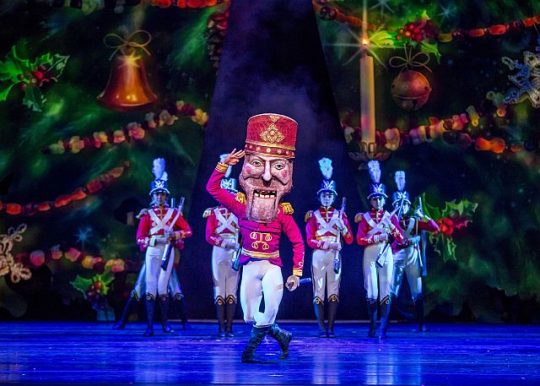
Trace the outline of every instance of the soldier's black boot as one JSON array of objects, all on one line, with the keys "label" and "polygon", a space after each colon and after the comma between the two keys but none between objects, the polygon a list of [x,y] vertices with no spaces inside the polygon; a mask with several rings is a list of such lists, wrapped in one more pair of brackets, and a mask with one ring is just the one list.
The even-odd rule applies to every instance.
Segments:
[{"label": "soldier's black boot", "polygon": [[149,337],[154,335],[153,324],[154,315],[155,303],[155,297],[151,294],[147,294],[146,297],[146,303],[147,323],[147,327],[143,335],[146,337]]},{"label": "soldier's black boot", "polygon": [[425,326],[424,317],[424,301],[423,296],[421,293],[415,300],[414,304],[415,304],[416,317],[418,325],[417,329],[415,330],[418,332],[424,332],[428,331],[427,327]]},{"label": "soldier's black boot", "polygon": [[122,314],[118,321],[113,325],[113,329],[115,330],[124,329],[127,322],[128,317],[131,312],[132,305],[137,303],[137,299],[135,299],[135,297],[130,295],[123,309]]},{"label": "soldier's black boot", "polygon": [[322,300],[317,297],[314,302],[314,311],[317,321],[319,329],[319,337],[324,338],[328,336],[325,324],[324,309],[324,304]]},{"label": "soldier's black boot", "polygon": [[236,310],[236,304],[237,306],[236,300],[233,295],[229,295],[227,298],[226,306],[226,327],[225,331],[226,337],[234,337],[233,331],[232,330],[232,326]]},{"label": "soldier's black boot", "polygon": [[338,295],[332,295],[329,297],[328,306],[328,337],[331,338],[335,338],[334,327],[339,300],[337,296]]},{"label": "soldier's black boot", "polygon": [[269,335],[275,339],[278,343],[282,352],[280,359],[287,359],[289,352],[289,345],[292,339],[292,334],[285,330],[280,328],[276,322],[271,327],[270,325]]},{"label": "soldier's black boot", "polygon": [[175,332],[173,330],[170,326],[168,322],[169,297],[168,295],[160,295],[159,298],[160,303],[160,307],[161,323],[163,332],[167,333],[171,333]]},{"label": "soldier's black boot", "polygon": [[255,363],[254,354],[256,349],[260,344],[268,332],[270,327],[271,326],[257,327],[253,326],[251,331],[250,338],[247,345],[243,351],[241,361],[244,363]]},{"label": "soldier's black boot", "polygon": [[368,337],[375,338],[376,336],[376,332],[377,310],[377,300],[375,299],[369,299],[368,297],[367,301],[368,313],[370,324],[369,323]]},{"label": "soldier's black boot", "polygon": [[173,301],[178,311],[178,315],[179,315],[181,321],[182,327],[184,330],[188,328],[189,328],[188,322],[185,309],[184,296],[180,293],[176,293],[174,297]]},{"label": "soldier's black boot", "polygon": [[220,296],[218,296],[215,302],[216,310],[216,315],[218,323],[218,337],[225,337],[225,306],[224,299]]},{"label": "soldier's black boot", "polygon": [[380,303],[381,309],[381,320],[379,333],[379,337],[378,337],[380,341],[386,339],[386,334],[388,326],[389,318],[391,307],[391,299],[388,295],[386,297],[382,299]]}]

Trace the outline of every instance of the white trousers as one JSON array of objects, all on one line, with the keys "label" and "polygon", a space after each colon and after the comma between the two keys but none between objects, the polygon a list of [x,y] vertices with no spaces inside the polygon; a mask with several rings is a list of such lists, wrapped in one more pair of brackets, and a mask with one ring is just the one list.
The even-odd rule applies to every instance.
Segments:
[{"label": "white trousers", "polygon": [[314,249],[312,257],[312,274],[314,299],[318,298],[323,301],[325,300],[325,288],[326,290],[326,295],[329,297],[333,295],[339,296],[339,290],[341,278],[341,270],[336,274],[334,271],[334,261],[335,251]]},{"label": "white trousers", "polygon": [[[283,294],[283,279],[280,267],[265,260],[259,261],[251,261],[244,265],[243,270],[240,288],[240,299],[245,322],[255,322],[255,327],[260,327],[272,325],[275,321],[279,307]],[[264,312],[259,311],[264,292]]]},{"label": "white trousers", "polygon": [[234,300],[236,303],[239,275],[239,271],[233,270],[231,264],[234,253],[234,250],[222,248],[223,247],[214,246],[212,252],[212,266],[214,295],[214,300],[217,300],[220,296],[224,300],[230,296],[234,296]]},{"label": "white trousers", "polygon": [[153,247],[151,245],[147,248],[145,260],[146,264],[146,293],[154,296],[159,295],[168,295],[168,284],[174,262],[174,251],[171,251],[171,256],[166,270],[161,269],[161,264],[164,248],[165,250],[165,245],[160,244]]},{"label": "white trousers", "polygon": [[413,301],[415,301],[422,292],[422,280],[420,262],[420,256],[418,248],[414,246],[410,246],[397,252],[394,257],[394,270],[393,287],[392,291],[393,295],[397,297],[401,286],[404,273],[407,279]]},{"label": "white trousers", "polygon": [[379,252],[383,250],[385,243],[377,243],[365,247],[363,261],[364,287],[366,291],[366,298],[376,300],[380,297],[380,301],[391,295],[393,272],[393,255],[390,247],[387,248],[382,260],[384,263],[383,268],[376,264],[376,262]]}]

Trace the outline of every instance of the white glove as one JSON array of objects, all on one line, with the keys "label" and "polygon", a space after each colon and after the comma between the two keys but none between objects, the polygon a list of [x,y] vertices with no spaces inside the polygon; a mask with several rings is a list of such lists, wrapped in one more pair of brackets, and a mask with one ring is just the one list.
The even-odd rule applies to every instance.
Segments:
[{"label": "white glove", "polygon": [[373,236],[374,243],[376,243],[388,241],[388,234],[386,233],[381,233],[383,234],[378,234]]},{"label": "white glove", "polygon": [[420,236],[415,236],[408,239],[409,246],[410,245],[415,245],[419,244],[420,240]]},{"label": "white glove", "polygon": [[293,291],[298,288],[298,287],[300,283],[300,279],[298,276],[292,275],[290,276],[289,276],[286,282],[286,286],[288,290],[292,292]]},{"label": "white glove", "polygon": [[337,242],[330,242],[329,245],[329,250],[337,251],[341,250],[341,243]]},{"label": "white glove", "polygon": [[335,224],[339,231],[342,232],[346,231],[346,226],[343,220],[344,219],[338,218]]},{"label": "white glove", "polygon": [[235,249],[238,247],[238,243],[231,239],[223,239],[220,245],[222,248],[229,249]]}]

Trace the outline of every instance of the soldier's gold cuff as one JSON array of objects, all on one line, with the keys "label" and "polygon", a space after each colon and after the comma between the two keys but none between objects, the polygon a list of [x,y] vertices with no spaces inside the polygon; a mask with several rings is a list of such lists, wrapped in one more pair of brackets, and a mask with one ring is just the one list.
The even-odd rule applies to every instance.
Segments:
[{"label": "soldier's gold cuff", "polygon": [[229,166],[228,165],[224,163],[218,162],[218,163],[215,169],[219,172],[224,173],[227,171]]},{"label": "soldier's gold cuff", "polygon": [[293,275],[300,277],[302,277],[302,273],[303,273],[302,269],[293,269]]}]

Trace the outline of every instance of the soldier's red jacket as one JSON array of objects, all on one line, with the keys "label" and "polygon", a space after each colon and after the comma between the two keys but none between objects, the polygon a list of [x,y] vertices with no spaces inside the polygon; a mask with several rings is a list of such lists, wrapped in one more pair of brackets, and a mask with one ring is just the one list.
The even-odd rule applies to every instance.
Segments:
[{"label": "soldier's red jacket", "polygon": [[[152,242],[152,236],[161,236],[165,234],[165,228],[170,228],[176,241],[175,242],[175,247],[179,249],[183,249],[183,239],[192,236],[192,229],[180,213],[177,218],[178,210],[168,207],[154,206],[147,211],[141,216],[136,235],[137,243],[143,253]],[[172,223],[176,218],[176,221],[173,225]]]},{"label": "soldier's red jacket", "polygon": [[[309,247],[313,249],[321,249],[325,241],[335,241],[339,230],[333,226],[333,218],[339,218],[339,211],[333,207],[325,208],[321,206],[318,210],[322,219],[325,221],[325,224],[318,221],[317,211],[309,211],[306,215],[306,240]],[[345,213],[342,214],[342,219],[348,231],[343,235],[342,233],[342,240],[347,244],[352,244],[353,240],[353,236],[349,221]]]},{"label": "soldier's red jacket", "polygon": [[[394,237],[397,243],[403,243],[404,241],[403,231],[400,226],[397,217],[382,209],[378,211],[372,208],[371,211],[364,213],[358,213],[355,217],[355,222],[359,223],[356,240],[358,245],[365,246],[378,243],[377,236],[383,233],[391,233]],[[379,227],[382,229],[375,229]]]},{"label": "soldier's red jacket", "polygon": [[[225,236],[229,235],[234,236],[238,227],[237,221],[229,210],[221,205],[217,207],[207,209],[203,215],[203,217],[207,219],[205,233],[206,241],[213,246],[220,246]],[[217,216],[221,217],[219,220]]]},{"label": "soldier's red jacket", "polygon": [[293,249],[293,274],[297,276],[302,276],[305,249],[304,244],[300,230],[292,216],[292,208],[288,205],[283,203],[279,206],[277,218],[269,223],[259,223],[248,219],[246,215],[246,204],[240,201],[226,190],[220,187],[220,183],[224,176],[224,171],[221,171],[216,168],[213,172],[207,184],[206,188],[213,198],[224,206],[237,216],[240,230],[242,248],[240,256],[240,263],[244,264],[251,260],[267,260],[272,264],[282,267],[282,261],[279,252],[279,245],[281,234],[283,231],[292,243]]}]

